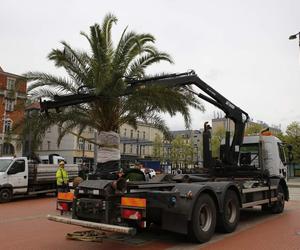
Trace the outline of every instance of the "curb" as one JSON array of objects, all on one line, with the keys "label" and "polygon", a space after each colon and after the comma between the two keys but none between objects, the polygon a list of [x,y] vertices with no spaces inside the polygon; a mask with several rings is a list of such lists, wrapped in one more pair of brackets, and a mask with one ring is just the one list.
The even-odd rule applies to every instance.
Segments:
[{"label": "curb", "polygon": [[289,187],[300,188],[300,182],[299,184],[297,183],[288,183],[287,186]]}]

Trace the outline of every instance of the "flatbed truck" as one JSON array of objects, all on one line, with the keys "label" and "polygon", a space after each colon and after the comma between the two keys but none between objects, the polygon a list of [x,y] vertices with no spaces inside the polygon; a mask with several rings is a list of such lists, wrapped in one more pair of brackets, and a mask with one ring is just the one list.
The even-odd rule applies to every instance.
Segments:
[{"label": "flatbed truck", "polygon": [[[56,182],[56,172],[58,168],[58,164],[41,164],[27,159],[27,157],[8,157],[0,157],[0,203],[9,202],[14,198],[45,194],[48,193],[52,193],[57,191]],[[79,169],[78,165],[72,164],[66,164],[65,167],[68,172],[69,178],[71,182],[78,175]]]},{"label": "flatbed truck", "polygon": [[[261,206],[263,210],[273,213],[283,213],[285,202],[289,200],[289,193],[286,181],[287,163],[284,145],[278,138],[266,132],[256,136],[244,137],[245,124],[248,120],[248,114],[232,103],[204,82],[193,72],[167,75],[160,77],[130,81],[127,89],[128,93],[140,87],[146,87],[150,85],[157,85],[169,87],[185,87],[193,84],[206,94],[196,93],[193,89],[189,88],[196,95],[223,110],[228,118],[234,121],[235,127],[233,137],[227,130],[224,142],[220,149],[220,155],[218,159],[212,157],[211,146],[211,127],[205,122],[203,136],[203,162],[204,168],[202,174],[182,174],[178,175],[162,174],[157,176],[149,181],[128,181],[125,176],[115,180],[87,180],[81,183],[75,191],[75,199],[73,203],[72,219],[59,216],[47,216],[50,220],[92,228],[130,234],[135,234],[138,229],[146,228],[153,224],[159,225],[163,229],[174,232],[185,234],[193,241],[202,243],[210,240],[216,229],[225,233],[233,232],[239,223],[240,209]],[[91,99],[98,98],[87,93],[84,97],[78,99],[78,95],[65,98],[61,97],[53,102],[48,101],[41,103],[43,110],[71,105]]]}]

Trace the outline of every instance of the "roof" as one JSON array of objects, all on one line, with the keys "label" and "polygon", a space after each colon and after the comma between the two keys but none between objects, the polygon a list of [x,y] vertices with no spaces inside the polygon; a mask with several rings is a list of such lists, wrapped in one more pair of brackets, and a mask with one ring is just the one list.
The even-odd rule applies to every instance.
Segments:
[{"label": "roof", "polygon": [[4,71],[1,67],[0,65],[0,73],[10,77],[19,78],[26,79],[26,77],[11,73],[7,72]]}]

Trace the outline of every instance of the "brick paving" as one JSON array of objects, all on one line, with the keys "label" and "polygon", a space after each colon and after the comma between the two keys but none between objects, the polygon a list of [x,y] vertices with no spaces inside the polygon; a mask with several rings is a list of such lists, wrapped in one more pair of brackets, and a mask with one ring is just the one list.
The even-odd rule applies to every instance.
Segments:
[{"label": "brick paving", "polygon": [[[300,201],[291,201],[287,203],[286,210],[283,214],[277,215],[270,215],[262,212],[257,209],[251,209],[243,211],[241,218],[241,222],[236,232],[229,234],[216,234],[210,242],[205,244],[192,244],[188,242],[184,236],[159,230],[145,233],[132,239],[118,237],[118,240],[104,239],[103,243],[85,242],[66,240],[65,237],[66,233],[83,230],[81,227],[67,225],[51,222],[46,219],[46,215],[50,213],[55,213],[55,198],[49,197],[47,198],[35,198],[18,200],[5,204],[0,204],[0,233],[1,249],[27,250],[28,249],[61,249],[65,250],[70,249],[120,249],[125,250],[134,249],[143,249],[156,250],[163,249],[176,250],[185,249],[189,250],[196,249],[202,249],[206,250],[215,249],[237,249],[241,250],[266,249],[291,249],[300,250]],[[297,197],[298,193],[300,189],[296,189],[296,193],[293,197]]]}]

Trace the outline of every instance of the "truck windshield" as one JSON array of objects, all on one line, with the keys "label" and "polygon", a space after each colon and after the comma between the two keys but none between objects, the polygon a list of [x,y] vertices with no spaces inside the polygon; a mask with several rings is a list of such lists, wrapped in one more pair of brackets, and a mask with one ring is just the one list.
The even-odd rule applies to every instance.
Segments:
[{"label": "truck windshield", "polygon": [[240,151],[240,166],[247,165],[251,165],[257,168],[259,168],[259,145],[258,143],[254,143],[252,144],[245,144],[241,146]]},{"label": "truck windshield", "polygon": [[9,166],[12,161],[11,159],[1,159],[0,162],[0,172],[5,172]]}]

